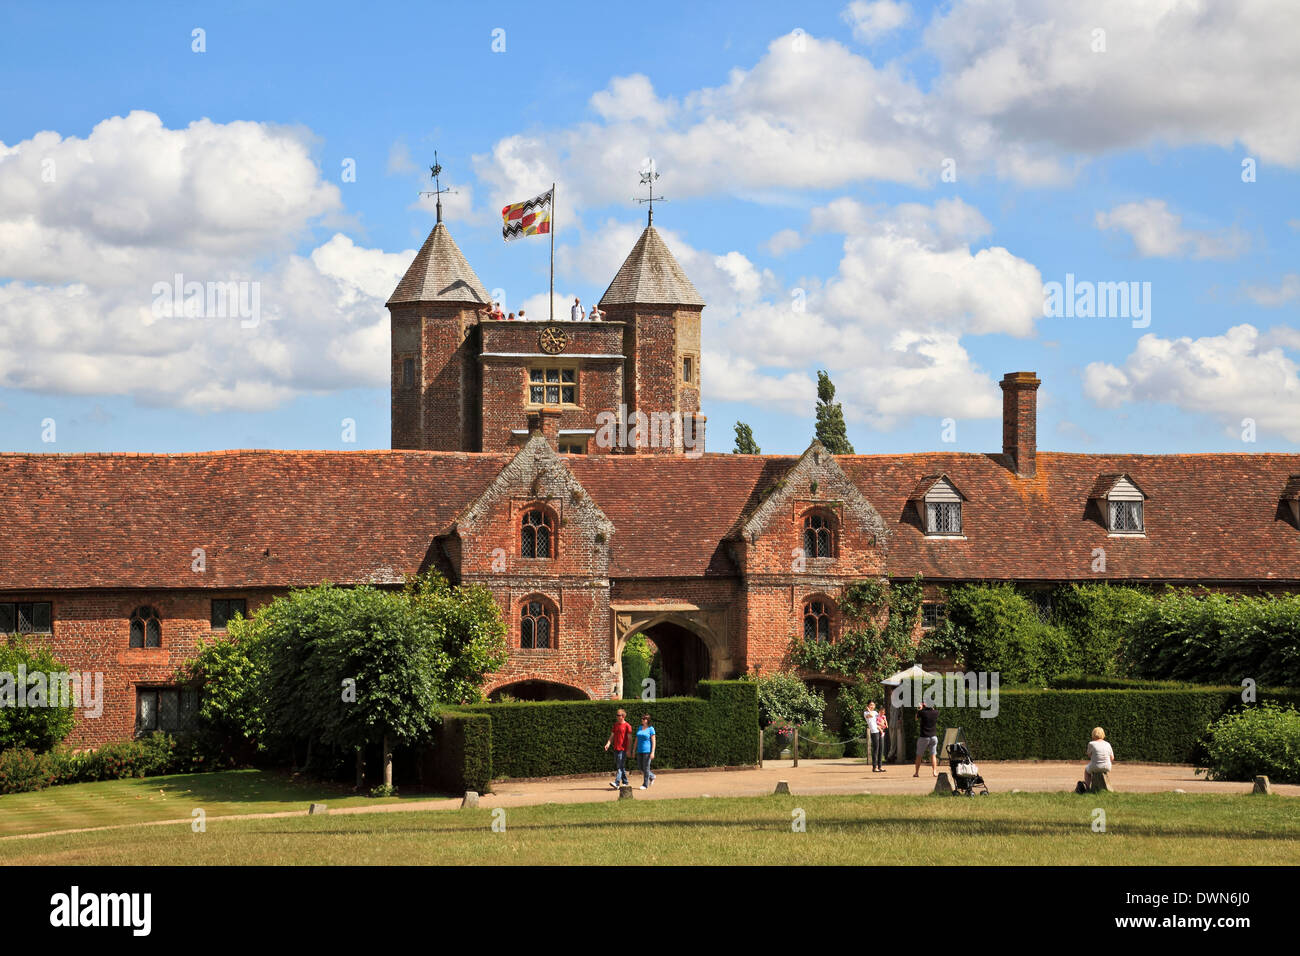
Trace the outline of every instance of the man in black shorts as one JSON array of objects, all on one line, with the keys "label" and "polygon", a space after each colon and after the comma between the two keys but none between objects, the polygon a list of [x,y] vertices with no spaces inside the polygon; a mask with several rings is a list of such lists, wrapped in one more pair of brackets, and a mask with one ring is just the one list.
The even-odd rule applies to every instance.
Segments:
[{"label": "man in black shorts", "polygon": [[917,715],[919,728],[916,750],[914,777],[919,777],[919,771],[924,754],[929,753],[932,766],[933,776],[938,777],[938,762],[937,758],[938,742],[937,734],[938,710],[921,702],[919,706]]}]

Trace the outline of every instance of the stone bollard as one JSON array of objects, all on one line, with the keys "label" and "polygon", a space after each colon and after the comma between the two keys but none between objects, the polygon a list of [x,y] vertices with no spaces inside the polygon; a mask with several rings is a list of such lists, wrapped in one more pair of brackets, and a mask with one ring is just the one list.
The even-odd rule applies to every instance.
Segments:
[{"label": "stone bollard", "polygon": [[955,789],[947,771],[940,771],[935,781],[933,793],[940,794],[952,794]]},{"label": "stone bollard", "polygon": [[1185,794],[1187,790],[1183,789],[1176,788],[1171,791],[1172,793],[1181,794]]},{"label": "stone bollard", "polygon": [[619,800],[631,800],[635,798],[635,790],[629,785],[626,784],[619,787]]},{"label": "stone bollard", "polygon": [[327,813],[327,805],[322,803],[311,803],[309,807],[309,815],[322,814]]},{"label": "stone bollard", "polygon": [[774,795],[778,795],[782,794],[789,795],[791,791],[790,790],[788,781],[782,780],[777,782]]},{"label": "stone bollard", "polygon": [[479,793],[475,791],[466,791],[462,799],[461,808],[477,808],[479,804]]},{"label": "stone bollard", "polygon": [[1271,785],[1268,777],[1264,775],[1257,775],[1254,779],[1252,794],[1256,794],[1271,795]]}]

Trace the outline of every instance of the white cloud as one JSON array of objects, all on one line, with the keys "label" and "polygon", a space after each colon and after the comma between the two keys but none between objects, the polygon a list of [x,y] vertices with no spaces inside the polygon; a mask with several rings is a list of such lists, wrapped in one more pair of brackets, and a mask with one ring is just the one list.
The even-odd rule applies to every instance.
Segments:
[{"label": "white cloud", "polygon": [[1143,402],[1170,403],[1187,412],[1204,414],[1221,423],[1226,434],[1237,434],[1244,418],[1254,419],[1260,432],[1279,433],[1291,442],[1300,441],[1300,366],[1250,324],[1230,327],[1223,335],[1198,338],[1163,339],[1153,334],[1144,335],[1122,365],[1097,362],[1086,367],[1083,378],[1085,395],[1102,407],[1114,408],[1126,403]]},{"label": "white cloud", "polygon": [[[831,278],[807,277],[788,289],[737,250],[716,254],[697,249],[669,230],[657,229],[705,300],[702,371],[709,400],[736,401],[809,415],[815,400],[815,369],[827,368],[836,381],[847,419],[887,429],[915,416],[993,417],[999,414],[1001,398],[995,380],[974,365],[962,336],[995,333],[1030,336],[1042,310],[1042,278],[1037,268],[1000,247],[971,250],[970,239],[987,234],[991,226],[978,210],[956,198],[927,205],[910,203],[889,207],[866,207],[844,198],[812,211],[810,230],[846,232],[839,268]],[[557,269],[575,271],[602,291],[637,239],[642,227],[610,220],[582,233],[579,242],[557,249]]]},{"label": "white cloud", "polygon": [[1254,157],[1292,167],[1300,165],[1300,105],[1293,94],[1300,81],[1300,5],[1257,0],[1221,4],[1199,0],[1100,0],[1085,4],[1063,4],[1056,0],[963,0],[933,19],[925,33],[926,44],[938,58],[942,70],[934,95],[948,102],[953,116],[966,115],[995,129],[1000,142],[1042,143],[1063,150],[1093,153],[1160,142],[1176,145],[1204,143],[1230,147],[1239,142]]},{"label": "white cloud", "polygon": [[906,24],[911,17],[911,9],[907,3],[894,0],[854,0],[842,13],[842,18],[851,25],[855,38],[865,43],[870,43]]},{"label": "white cloud", "polygon": [[1231,258],[1241,253],[1247,244],[1244,236],[1234,229],[1222,230],[1215,232],[1185,229],[1182,225],[1182,216],[1170,210],[1165,200],[1148,199],[1143,201],[1122,204],[1109,211],[1096,213],[1095,220],[1097,228],[1104,230],[1116,230],[1129,234],[1137,251],[1142,257],[1212,259]]},{"label": "white cloud", "polygon": [[[339,233],[304,257],[292,252],[306,234],[341,207],[337,187],[322,180],[303,132],[264,124],[196,122],[183,129],[166,129],[155,114],[137,112],[101,122],[83,139],[45,131],[12,146],[0,146],[0,277],[0,373],[0,386],[69,394],[127,395],[149,404],[207,410],[268,408],[302,393],[385,383],[388,365],[388,326],[383,303],[414,255],[361,248]],[[228,307],[224,317],[170,318],[154,314],[155,286],[170,287],[179,273],[185,283],[243,282],[248,305],[259,304],[257,319]]]},{"label": "white cloud", "polygon": [[1260,286],[1250,286],[1245,289],[1245,295],[1258,305],[1266,307],[1278,307],[1300,298],[1300,274],[1294,273],[1289,273],[1284,276],[1277,287]]},{"label": "white cloud", "polygon": [[783,229],[772,235],[765,244],[767,251],[774,256],[781,256],[798,249],[804,245],[805,241],[798,231],[793,229]]}]

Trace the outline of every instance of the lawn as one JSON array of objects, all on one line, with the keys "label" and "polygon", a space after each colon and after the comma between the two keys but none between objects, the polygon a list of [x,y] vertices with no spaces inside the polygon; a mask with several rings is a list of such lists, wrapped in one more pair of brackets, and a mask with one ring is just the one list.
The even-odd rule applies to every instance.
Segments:
[{"label": "lawn", "polygon": [[252,770],[175,775],[58,786],[39,791],[0,796],[0,837],[27,833],[188,818],[195,808],[202,808],[208,817],[305,809],[310,802],[325,802],[332,807],[398,802],[394,799],[372,799],[354,794],[351,789],[279,772]]},{"label": "lawn", "polygon": [[[919,796],[783,796],[560,804],[507,809],[504,832],[493,831],[493,810],[406,811],[252,820],[209,820],[206,833],[194,833],[189,826],[150,827],[148,833],[150,861],[198,865],[259,864],[807,864],[1020,864],[1225,865],[1300,864],[1300,817],[1295,800],[1241,795],[1111,794],[1082,797],[1064,793],[1007,793],[974,800]],[[140,861],[139,829],[128,829],[0,841],[0,862],[7,864],[131,864]],[[1106,833],[1093,832],[1093,809],[1106,810]],[[803,811],[807,832],[792,831],[795,810]]]}]

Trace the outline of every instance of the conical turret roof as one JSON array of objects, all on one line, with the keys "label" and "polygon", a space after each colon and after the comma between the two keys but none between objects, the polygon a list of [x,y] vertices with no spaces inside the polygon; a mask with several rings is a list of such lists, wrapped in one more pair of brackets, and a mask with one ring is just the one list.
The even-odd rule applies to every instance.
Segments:
[{"label": "conical turret roof", "polygon": [[638,304],[705,306],[704,302],[653,226],[647,226],[599,302],[601,307]]},{"label": "conical turret roof", "polygon": [[440,302],[490,304],[491,298],[443,223],[438,221],[389,299],[387,305],[421,302]]}]

